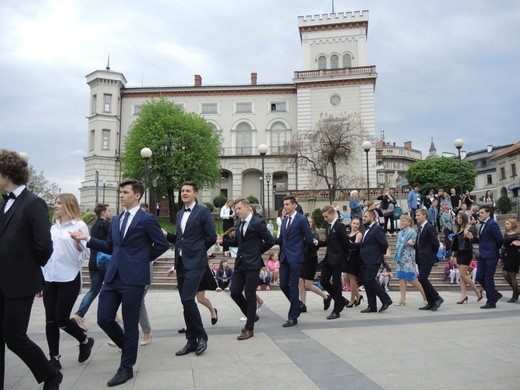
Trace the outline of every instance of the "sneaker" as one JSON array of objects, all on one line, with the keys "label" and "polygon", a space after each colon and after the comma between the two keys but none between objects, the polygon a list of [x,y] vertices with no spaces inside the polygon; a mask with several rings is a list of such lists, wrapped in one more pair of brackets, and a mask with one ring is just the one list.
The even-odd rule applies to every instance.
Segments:
[{"label": "sneaker", "polygon": [[257,291],[261,291],[262,289],[263,288],[259,285],[257,288]]},{"label": "sneaker", "polygon": [[244,316],[240,318],[241,323],[242,322],[246,322],[247,321],[247,317]]},{"label": "sneaker", "polygon": [[216,290],[217,292],[221,292],[223,290],[219,287],[217,287]]},{"label": "sneaker", "polygon": [[59,360],[59,358],[62,356],[60,355],[56,358],[51,356],[51,357],[49,360],[50,365],[54,368],[58,370],[61,370],[62,368],[62,366]]},{"label": "sneaker", "polygon": [[229,287],[227,287],[224,289],[225,292],[229,292],[230,291]]},{"label": "sneaker", "polygon": [[83,362],[84,362],[90,357],[93,345],[94,345],[94,339],[90,337],[88,337],[86,343],[81,343],[79,346],[79,353],[78,362],[82,363]]},{"label": "sneaker", "polygon": [[271,289],[269,285],[266,286],[266,291],[270,291]]}]

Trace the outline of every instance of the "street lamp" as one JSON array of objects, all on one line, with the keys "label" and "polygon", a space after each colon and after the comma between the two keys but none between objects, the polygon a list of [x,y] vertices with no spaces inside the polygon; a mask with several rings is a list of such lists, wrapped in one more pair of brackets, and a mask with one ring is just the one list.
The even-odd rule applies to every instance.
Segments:
[{"label": "street lamp", "polygon": [[140,152],[141,156],[145,162],[145,167],[144,188],[144,203],[147,203],[147,190],[148,170],[148,161],[151,157],[152,156],[152,152],[150,148],[144,147],[146,148],[142,148]]},{"label": "street lamp", "polygon": [[460,195],[458,196],[462,197],[462,189],[463,191],[462,184],[462,176],[461,157],[461,149],[464,143],[464,140],[460,138],[456,138],[454,142],[454,146],[456,147],[458,151],[459,169],[459,177],[460,191]]},{"label": "street lamp", "polygon": [[370,194],[369,175],[369,161],[368,154],[370,150],[372,145],[370,141],[364,141],[361,145],[366,154],[366,160],[367,180],[367,200],[370,200]]},{"label": "street lamp", "polygon": [[261,199],[262,207],[265,211],[264,187],[264,158],[268,151],[268,146],[264,144],[262,144],[258,146],[258,153],[260,154],[261,158],[261,170],[260,191],[260,195]]},{"label": "street lamp", "polygon": [[102,199],[103,204],[105,204],[105,192],[106,184],[106,180],[103,180],[103,188],[102,197],[103,201]]},{"label": "street lamp", "polygon": [[265,177],[266,178],[267,186],[267,217],[269,221],[270,219],[270,185],[271,179],[272,177],[270,173],[267,173]]},{"label": "street lamp", "polygon": [[96,207],[98,203],[99,205],[99,170],[95,170],[95,201]]}]

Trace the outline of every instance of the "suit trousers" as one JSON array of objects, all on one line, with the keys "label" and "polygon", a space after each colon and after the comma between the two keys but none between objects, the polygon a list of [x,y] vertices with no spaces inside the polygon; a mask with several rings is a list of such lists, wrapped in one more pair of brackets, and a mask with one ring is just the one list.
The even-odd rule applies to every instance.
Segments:
[{"label": "suit trousers", "polygon": [[[342,273],[343,265],[332,265],[325,260],[322,264],[320,283],[329,294],[333,298],[334,302],[333,312],[340,313],[344,308],[347,302],[342,293]],[[330,280],[332,276],[332,284]]]},{"label": "suit trousers", "polygon": [[438,293],[428,279],[432,269],[433,265],[433,261],[418,261],[417,263],[419,271],[418,280],[423,288],[429,305],[433,305],[440,297]]},{"label": "suit trousers", "polygon": [[[139,338],[139,314],[144,292],[144,285],[128,285],[122,282],[117,272],[110,283],[105,283],[102,288],[99,295],[98,310],[98,324],[118,347],[122,349],[120,369],[130,373],[133,372],[133,366],[136,362]],[[122,315],[124,319],[124,330],[115,320],[118,308],[122,305]]]},{"label": "suit trousers", "polygon": [[496,304],[498,292],[495,287],[494,277],[498,260],[499,259],[493,259],[479,258],[478,263],[476,279],[486,292],[487,303],[492,304]]},{"label": "suit trousers", "polygon": [[54,371],[40,347],[28,338],[27,333],[31,310],[34,299],[34,295],[18,298],[12,298],[6,297],[0,290],[0,319],[1,323],[0,332],[0,388],[4,389],[5,361],[5,345],[14,353],[28,366],[38,383],[40,383],[50,376],[54,374]]},{"label": "suit trousers", "polygon": [[380,297],[379,298],[383,304],[390,304],[392,301],[389,296],[376,278],[381,264],[370,264],[362,263],[362,277],[363,283],[367,297],[368,307],[371,309],[377,309],[377,304],[376,297]]},{"label": "suit trousers", "polygon": [[299,285],[300,271],[303,263],[290,263],[286,258],[282,261],[280,261],[280,273],[279,277],[281,290],[290,302],[290,308],[288,314],[288,320],[295,320],[299,317],[301,302],[299,298]]},{"label": "suit trousers", "polygon": [[183,307],[183,313],[186,326],[186,338],[191,345],[197,344],[200,339],[208,340],[208,337],[204,329],[201,317],[195,298],[202,279],[206,271],[206,267],[189,270],[185,269],[182,259],[180,257],[177,266],[177,271],[178,289]]},{"label": "suit trousers", "polygon": [[260,269],[253,270],[245,269],[240,263],[235,269],[233,276],[233,281],[230,288],[232,298],[238,306],[247,319],[245,326],[245,330],[253,331],[256,314],[257,305],[256,298],[256,291],[259,281],[259,276]]}]

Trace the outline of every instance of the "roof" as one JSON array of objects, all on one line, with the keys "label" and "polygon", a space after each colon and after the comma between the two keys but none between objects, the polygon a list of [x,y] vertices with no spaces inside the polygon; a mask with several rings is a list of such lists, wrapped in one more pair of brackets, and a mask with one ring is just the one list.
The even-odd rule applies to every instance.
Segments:
[{"label": "roof", "polygon": [[520,153],[520,141],[516,143],[503,150],[499,153],[492,157],[493,161],[494,160],[507,155],[516,153]]}]

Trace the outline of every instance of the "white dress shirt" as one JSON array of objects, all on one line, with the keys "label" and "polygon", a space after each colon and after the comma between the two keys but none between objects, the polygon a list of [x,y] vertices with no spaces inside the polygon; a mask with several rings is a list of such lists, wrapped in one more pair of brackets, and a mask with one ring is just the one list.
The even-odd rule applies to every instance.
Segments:
[{"label": "white dress shirt", "polygon": [[125,232],[123,232],[123,237],[125,236],[131,223],[137,212],[140,208],[140,207],[139,203],[138,205],[130,209],[126,210],[125,211],[120,219],[119,223],[120,223],[119,227],[121,230],[124,219],[124,216],[127,211],[130,213],[128,217],[128,220],[126,225]]},{"label": "white dress shirt", "polygon": [[[6,202],[5,206],[4,207],[4,213],[8,213],[7,212],[15,201],[15,199],[13,199],[9,198]],[[22,185],[13,190],[12,193],[17,197],[19,196],[26,187],[25,185]]]},{"label": "white dress shirt", "polygon": [[45,281],[50,282],[68,282],[74,280],[81,270],[82,260],[88,260],[90,255],[90,249],[85,246],[86,242],[81,240],[80,245],[82,251],[78,251],[75,242],[68,233],[79,230],[88,234],[88,226],[81,220],[73,220],[63,224],[58,220],[51,228],[51,236],[53,243],[53,252],[47,263],[42,269]]},{"label": "white dress shirt", "polygon": [[244,236],[247,230],[249,224],[253,215],[251,214],[249,214],[246,218],[241,220],[242,223],[241,224],[240,228],[241,232],[238,232]]}]

